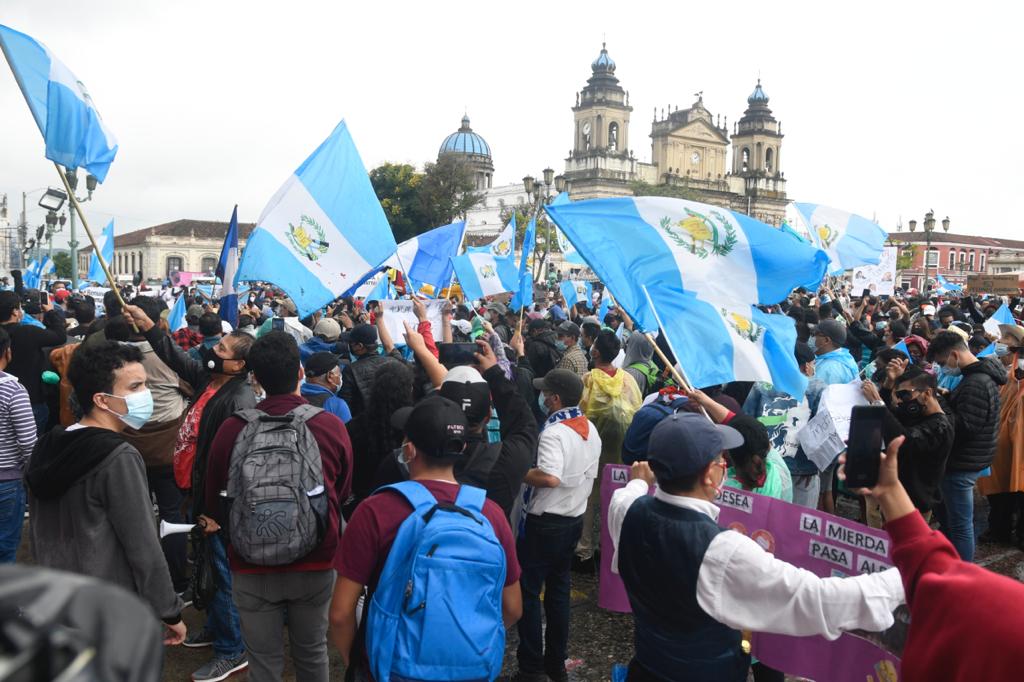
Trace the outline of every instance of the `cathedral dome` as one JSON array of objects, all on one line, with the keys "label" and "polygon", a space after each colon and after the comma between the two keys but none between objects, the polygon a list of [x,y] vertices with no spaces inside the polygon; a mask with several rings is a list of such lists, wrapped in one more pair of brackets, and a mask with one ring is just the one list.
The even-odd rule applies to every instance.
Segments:
[{"label": "cathedral dome", "polygon": [[763,90],[761,86],[760,79],[758,79],[754,92],[747,99],[749,105],[760,104],[768,104],[769,98]]},{"label": "cathedral dome", "polygon": [[602,43],[602,49],[599,55],[592,63],[592,69],[594,72],[603,71],[610,73],[614,73],[616,68],[616,64],[610,57],[605,46],[605,43]]},{"label": "cathedral dome", "polygon": [[471,130],[469,115],[464,115],[460,129],[449,135],[443,142],[439,151],[439,155],[451,153],[483,156],[490,157],[491,153],[490,147],[482,137]]}]

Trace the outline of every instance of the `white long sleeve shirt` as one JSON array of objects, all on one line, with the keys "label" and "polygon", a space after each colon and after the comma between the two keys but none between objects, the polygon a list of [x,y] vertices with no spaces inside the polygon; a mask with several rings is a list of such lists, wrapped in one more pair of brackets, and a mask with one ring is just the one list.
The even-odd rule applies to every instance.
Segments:
[{"label": "white long sleeve shirt", "polygon": [[[701,608],[714,619],[734,629],[799,636],[821,635],[830,640],[836,639],[846,630],[882,631],[894,623],[892,611],[906,600],[898,570],[893,568],[877,573],[844,578],[821,578],[811,572],[775,558],[748,537],[738,532],[727,531],[718,534],[709,545],[698,573],[697,600]],[[613,494],[608,513],[609,531],[614,543],[612,570],[618,574],[619,538],[627,511],[634,502],[648,492],[647,483],[637,478]],[[719,510],[711,501],[673,495],[656,488],[655,497],[671,505],[700,512],[717,521]]]}]

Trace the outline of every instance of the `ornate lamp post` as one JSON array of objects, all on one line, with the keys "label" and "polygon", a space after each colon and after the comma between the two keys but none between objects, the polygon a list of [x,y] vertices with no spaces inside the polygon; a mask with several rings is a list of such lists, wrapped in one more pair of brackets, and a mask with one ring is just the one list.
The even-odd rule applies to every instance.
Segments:
[{"label": "ornate lamp post", "polygon": [[[69,247],[70,251],[72,288],[77,291],[79,274],[78,261],[78,244],[76,236],[76,216],[75,211],[69,211],[70,219]],[[86,184],[87,194],[84,198],[76,196],[78,202],[83,203],[91,199],[99,181],[89,173],[86,178]],[[77,169],[65,169],[67,180],[72,192],[76,191],[78,182]]]},{"label": "ornate lamp post", "polygon": [[[926,250],[924,262],[924,288],[926,293],[929,289],[929,261],[931,250],[931,238],[936,226],[933,210],[929,210],[926,214],[922,224],[926,238]],[[950,220],[948,216],[941,221],[942,229],[948,233],[950,225]],[[912,233],[916,230],[917,220],[909,220],[909,228]],[[936,266],[936,276],[938,273],[939,263],[937,259]]]},{"label": "ornate lamp post", "polygon": [[[553,184],[556,194],[565,190],[565,177],[561,175],[555,176],[554,170],[549,167],[544,169],[540,180],[528,175],[523,178],[523,184],[528,200],[532,199],[533,219],[538,219],[543,206],[551,202],[554,196],[551,191]],[[546,227],[545,244],[545,251],[536,268],[534,279],[539,275],[544,268],[550,251],[551,235],[551,224],[549,220]]]}]

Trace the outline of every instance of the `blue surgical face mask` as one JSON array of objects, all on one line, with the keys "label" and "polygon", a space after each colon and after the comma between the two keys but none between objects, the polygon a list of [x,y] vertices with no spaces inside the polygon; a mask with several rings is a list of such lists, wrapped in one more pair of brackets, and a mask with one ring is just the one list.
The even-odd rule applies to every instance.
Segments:
[{"label": "blue surgical face mask", "polygon": [[568,345],[561,340],[562,339],[557,339],[555,343],[556,348],[560,351],[563,352],[567,350]]},{"label": "blue surgical face mask", "polygon": [[549,410],[545,404],[545,397],[542,391],[538,396],[538,406],[542,414],[547,415],[549,414]]},{"label": "blue surgical face mask", "polygon": [[118,396],[111,394],[103,394],[112,397],[119,398],[125,401],[128,412],[122,415],[108,409],[130,427],[136,430],[141,429],[149,420],[153,412],[153,399],[151,391],[147,389],[124,396]]},{"label": "blue surgical face mask", "polygon": [[1000,358],[1009,355],[1009,346],[1006,344],[997,342],[995,348],[995,355]]},{"label": "blue surgical face mask", "polygon": [[816,351],[817,345],[816,341],[816,337],[812,334],[807,341],[808,345],[812,351]]}]

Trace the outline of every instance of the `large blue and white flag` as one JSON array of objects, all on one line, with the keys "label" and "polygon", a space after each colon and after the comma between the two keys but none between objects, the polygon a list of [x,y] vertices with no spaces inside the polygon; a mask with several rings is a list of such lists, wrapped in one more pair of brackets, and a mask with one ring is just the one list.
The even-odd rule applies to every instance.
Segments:
[{"label": "large blue and white flag", "polygon": [[183,289],[177,298],[168,315],[168,326],[171,333],[175,332],[187,326],[187,322],[186,315],[187,311],[185,290]]},{"label": "large blue and white flag", "polygon": [[56,273],[56,266],[54,261],[48,256],[44,256],[38,271],[38,277],[40,282],[45,278]]},{"label": "large blue and white flag", "polygon": [[379,276],[380,278],[376,285],[368,292],[364,300],[369,301],[373,300],[377,301],[386,300],[391,300],[396,298],[396,293],[387,272],[381,272]]},{"label": "large blue and white flag", "polygon": [[517,311],[526,306],[532,305],[534,301],[534,282],[529,260],[535,248],[536,242],[536,215],[530,219],[524,235],[518,271],[518,287],[510,303],[510,307]]},{"label": "large blue and white flag", "polygon": [[37,288],[39,280],[39,271],[42,264],[38,259],[33,259],[26,267],[22,274],[22,279],[23,285],[27,288]]},{"label": "large blue and white flag", "polygon": [[885,230],[872,221],[857,215],[823,205],[807,203],[795,203],[796,208],[808,231],[819,247],[825,251],[831,260],[828,272],[835,274],[862,265],[872,265],[880,262],[887,234]]},{"label": "large blue and white flag", "polygon": [[[114,257],[114,247],[115,243],[114,234],[114,219],[112,218],[101,234],[98,240],[99,253],[102,257],[104,262],[110,267]],[[101,283],[105,281],[106,277],[95,250],[90,257],[89,269],[86,277],[89,281]]]},{"label": "large blue and white flag", "polygon": [[589,281],[577,280],[563,280],[560,284],[560,290],[565,302],[567,310],[572,308],[578,303],[584,303],[589,309],[592,305],[592,286]]},{"label": "large blue and white flag", "polygon": [[83,167],[102,184],[119,148],[116,139],[104,123],[83,83],[43,44],[28,36],[0,24],[0,44],[45,142],[45,157],[69,169]]},{"label": "large blue and white flag", "polygon": [[300,318],[311,314],[350,288],[394,253],[397,247],[390,227],[345,123],[343,120],[327,138],[286,181],[266,206],[247,242],[239,267],[237,281],[262,281],[274,283],[294,301]]},{"label": "large blue and white flag", "polygon": [[753,305],[714,303],[702,300],[695,293],[663,285],[645,289],[659,325],[686,377],[694,387],[705,387],[736,381],[754,381],[770,383],[776,389],[798,397],[803,397],[808,380],[800,371],[795,355],[797,335],[794,320],[786,315],[765,313]]},{"label": "large blue and white flag", "polygon": [[489,253],[497,258],[512,257],[514,252],[515,234],[517,228],[515,214],[513,213],[508,223],[495,240],[488,244],[480,246],[467,246],[466,253]]},{"label": "large blue and white flag", "polygon": [[962,286],[949,282],[945,277],[940,274],[936,278],[937,287],[935,292],[941,295],[951,293],[958,293],[962,291]]},{"label": "large blue and white flag", "polygon": [[600,300],[598,313],[597,316],[600,323],[604,324],[605,317],[609,311],[612,303],[612,299],[610,290],[606,285],[602,291]]},{"label": "large blue and white flag", "polygon": [[999,325],[1008,325],[1015,326],[1016,322],[1008,305],[1004,303],[998,308],[994,314],[982,324],[986,332],[994,336],[1001,336]]},{"label": "large blue and white flag", "polygon": [[239,261],[237,204],[234,208],[215,274],[221,281],[219,312],[221,319],[229,323],[233,329],[238,326],[238,297],[236,285],[236,278]]},{"label": "large blue and white flag", "polygon": [[430,230],[399,244],[396,253],[384,263],[384,266],[402,271],[411,285],[411,290],[436,298],[441,291],[450,285],[453,274],[451,258],[457,255],[461,247],[465,231],[465,221],[460,221]]},{"label": "large blue and white flag", "polygon": [[513,256],[498,259],[489,253],[467,253],[452,258],[453,269],[467,300],[477,300],[488,296],[515,291],[518,285],[517,272]]},{"label": "large blue and white flag", "polygon": [[547,211],[603,283],[614,291],[617,303],[643,330],[655,330],[658,324],[642,290],[642,284],[652,289],[662,286],[694,293],[701,299],[715,303],[774,304],[784,300],[796,286],[816,289],[824,275],[829,257],[811,244],[802,244],[769,225],[719,207],[675,198],[644,197],[595,199],[548,206]]}]

